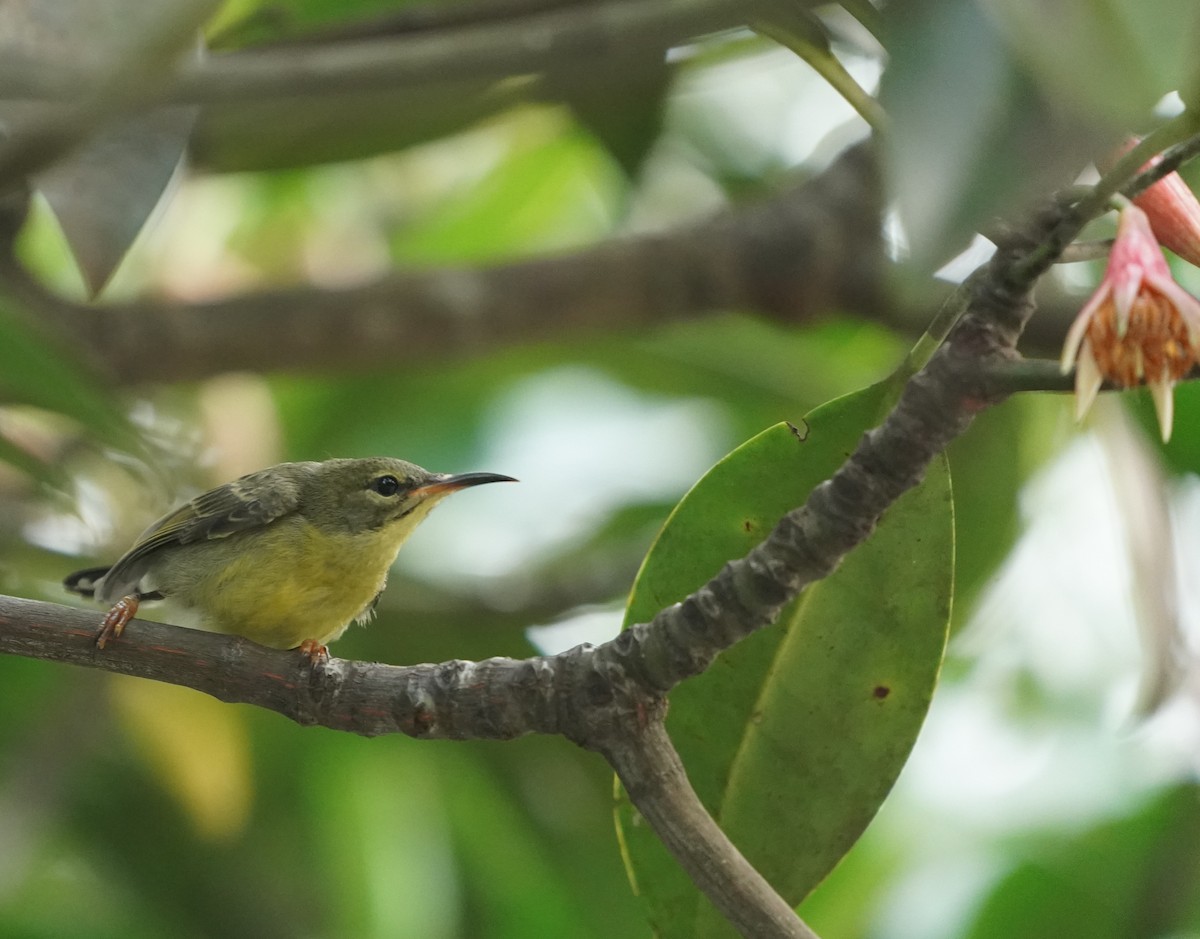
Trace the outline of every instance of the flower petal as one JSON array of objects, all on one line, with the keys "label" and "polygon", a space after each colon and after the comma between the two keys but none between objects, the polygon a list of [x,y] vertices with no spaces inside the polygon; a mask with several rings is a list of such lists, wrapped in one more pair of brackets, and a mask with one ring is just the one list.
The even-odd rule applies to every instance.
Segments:
[{"label": "flower petal", "polygon": [[1119,280],[1132,275],[1136,267],[1139,282],[1143,274],[1152,274],[1158,276],[1170,276],[1170,270],[1146,214],[1135,205],[1128,205],[1120,213],[1117,232],[1110,254],[1110,259],[1106,277]]},{"label": "flower petal", "polygon": [[1080,349],[1076,366],[1075,388],[1076,402],[1076,421],[1082,421],[1095,400],[1103,381],[1102,377],[1088,342],[1084,342]]},{"label": "flower petal", "polygon": [[1173,391],[1174,383],[1168,374],[1164,374],[1157,379],[1146,382],[1152,396],[1159,422],[1163,443],[1169,442],[1172,433],[1173,417]]},{"label": "flower petal", "polygon": [[1060,362],[1061,373],[1065,375],[1074,367],[1080,347],[1095,312],[1110,296],[1111,288],[1107,282],[1103,282],[1080,311],[1074,320],[1065,339]]},{"label": "flower petal", "polygon": [[1155,235],[1161,243],[1192,264],[1200,264],[1200,204],[1194,194],[1177,172],[1172,172],[1157,182],[1136,198],[1135,202],[1147,215]]},{"label": "flower petal", "polygon": [[1119,339],[1124,339],[1128,329],[1133,304],[1142,289],[1143,283],[1143,272],[1140,266],[1126,268],[1113,280],[1113,301],[1116,314],[1116,331]]}]

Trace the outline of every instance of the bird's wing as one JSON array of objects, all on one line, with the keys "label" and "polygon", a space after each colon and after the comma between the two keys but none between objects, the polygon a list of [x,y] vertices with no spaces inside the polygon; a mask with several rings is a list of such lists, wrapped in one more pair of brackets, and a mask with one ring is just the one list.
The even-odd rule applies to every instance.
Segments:
[{"label": "bird's wing", "polygon": [[204,540],[221,538],[268,525],[294,512],[300,504],[300,464],[291,464],[287,470],[277,467],[249,475],[201,494],[156,522],[141,535],[137,541],[112,567],[104,578],[103,593],[107,599],[133,592],[144,574],[154,553],[167,546],[188,544]]}]

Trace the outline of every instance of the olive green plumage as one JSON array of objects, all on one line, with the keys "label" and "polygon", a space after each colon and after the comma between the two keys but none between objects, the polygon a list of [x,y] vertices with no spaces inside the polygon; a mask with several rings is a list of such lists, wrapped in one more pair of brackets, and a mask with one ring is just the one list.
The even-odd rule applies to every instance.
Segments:
[{"label": "olive green plumage", "polygon": [[76,572],[64,581],[68,589],[111,605],[129,597],[135,610],[138,600],[167,599],[207,628],[242,635],[271,647],[322,646],[340,636],[352,621],[368,619],[399,548],[437,502],[455,490],[488,482],[511,481],[511,477],[485,473],[437,474],[396,458],[367,458],[279,464],[203,493],[153,524],[113,566]]}]

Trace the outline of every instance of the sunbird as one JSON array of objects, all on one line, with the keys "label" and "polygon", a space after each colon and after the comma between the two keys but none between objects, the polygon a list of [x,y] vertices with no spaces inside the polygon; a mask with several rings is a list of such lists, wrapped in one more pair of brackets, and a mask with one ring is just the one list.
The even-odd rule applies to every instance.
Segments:
[{"label": "sunbird", "polygon": [[380,457],[277,464],[203,493],[153,523],[113,565],[77,571],[63,581],[67,589],[111,606],[95,637],[98,648],[119,637],[143,601],[166,600],[204,628],[240,635],[268,647],[299,650],[316,664],[328,655],[327,645],[341,636],[352,621],[367,622],[385,586],[388,571],[403,543],[437,503],[454,491],[482,484],[517,480],[495,473],[438,474],[399,459]]}]

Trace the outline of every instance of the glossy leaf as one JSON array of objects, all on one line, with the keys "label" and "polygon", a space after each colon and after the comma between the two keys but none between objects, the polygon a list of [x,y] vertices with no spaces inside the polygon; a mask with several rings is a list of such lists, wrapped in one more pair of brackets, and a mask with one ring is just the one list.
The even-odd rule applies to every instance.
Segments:
[{"label": "glossy leaf", "polygon": [[[731,838],[790,903],[796,904],[829,872],[873,817],[904,763],[923,720],[936,680],[946,640],[953,576],[953,523],[948,471],[944,460],[937,460],[922,485],[895,504],[870,540],[850,555],[834,575],[810,587],[773,628],[766,629],[723,654],[708,672],[674,691],[667,724],[697,792]],[[726,560],[744,555],[788,510],[802,503],[814,486],[834,472],[854,448],[863,431],[877,423],[891,398],[891,387],[883,383],[830,402],[811,413],[799,430],[782,423],[756,436],[716,465],[678,505],[642,567],[629,604],[626,623],[641,622],[702,584]],[[730,928],[699,894],[622,797],[617,813],[630,870],[659,937],[731,936]]]}]

